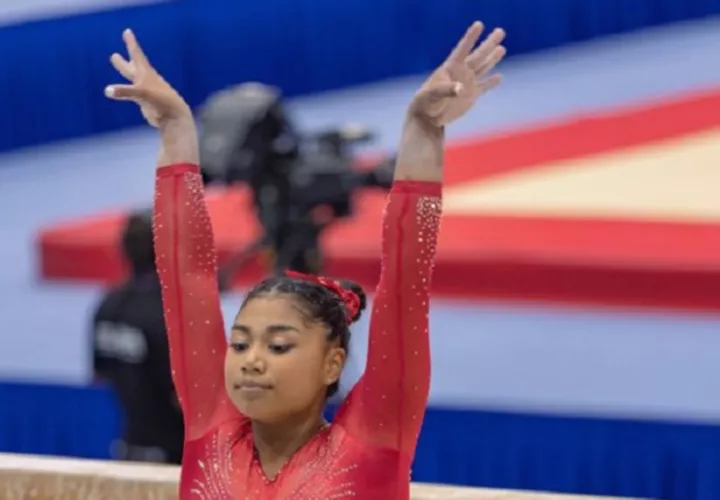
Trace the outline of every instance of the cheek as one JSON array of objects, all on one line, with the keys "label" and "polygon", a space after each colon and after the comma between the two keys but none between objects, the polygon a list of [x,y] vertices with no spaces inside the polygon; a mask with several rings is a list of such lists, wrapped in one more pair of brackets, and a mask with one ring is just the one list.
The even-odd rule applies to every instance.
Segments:
[{"label": "cheek", "polygon": [[241,357],[230,349],[228,349],[225,356],[224,363],[224,370],[226,382],[231,378],[235,376],[240,373],[242,364],[241,361]]},{"label": "cheek", "polygon": [[273,377],[284,384],[283,386],[290,387],[292,391],[300,391],[304,394],[315,391],[319,383],[321,383],[321,376],[324,370],[324,360],[323,353],[319,352],[314,346],[308,346],[303,348],[295,350],[285,356],[276,358],[272,365]]}]

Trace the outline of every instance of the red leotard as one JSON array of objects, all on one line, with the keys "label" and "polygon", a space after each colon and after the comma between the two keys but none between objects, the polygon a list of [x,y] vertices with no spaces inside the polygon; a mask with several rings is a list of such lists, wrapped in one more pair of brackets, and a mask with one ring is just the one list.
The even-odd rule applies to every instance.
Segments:
[{"label": "red leotard", "polygon": [[441,209],[441,186],[437,183],[396,181],[388,198],[383,221],[382,271],[372,310],[367,370],[347,397],[331,425],[312,438],[288,462],[273,480],[267,479],[257,461],[250,422],[232,404],[224,391],[224,358],[227,345],[218,292],[215,251],[211,224],[205,204],[201,177],[196,165],[180,164],[158,169],[154,208],[155,243],[169,337],[172,372],[186,422],[186,440],[180,486],[180,499],[237,500],[324,500],[350,498],[373,500],[408,500],[410,468],[426,406],[430,381],[430,358],[428,329],[429,289]]}]

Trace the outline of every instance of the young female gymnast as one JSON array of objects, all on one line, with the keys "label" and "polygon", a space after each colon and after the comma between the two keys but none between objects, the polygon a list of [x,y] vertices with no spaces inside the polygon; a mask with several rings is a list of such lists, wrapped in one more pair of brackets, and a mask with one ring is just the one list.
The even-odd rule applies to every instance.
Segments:
[{"label": "young female gymnast", "polygon": [[197,133],[190,108],[169,84],[154,70],[130,30],[123,33],[130,60],[113,53],[112,64],[130,83],[106,88],[108,98],[136,101],[148,122],[159,129],[162,141],[156,176],[154,211],[155,246],[169,337],[173,377],[185,419],[186,431],[180,490],[181,499],[236,499],[325,500],[346,498],[408,500],[410,468],[427,403],[430,380],[430,360],[428,326],[429,291],[441,210],[441,191],[445,126],[465,114],[480,96],[501,82],[491,71],[505,54],[503,30],[495,30],[476,48],[483,24],[474,23],[446,60],[417,91],[406,114],[393,185],[382,221],[382,272],[373,302],[367,370],[347,397],[331,424],[322,417],[326,399],[336,391],[349,346],[349,325],[358,318],[366,302],[361,289],[328,279],[291,273],[262,281],[249,292],[234,320],[229,343],[225,335],[218,294],[216,253],[199,171]]}]

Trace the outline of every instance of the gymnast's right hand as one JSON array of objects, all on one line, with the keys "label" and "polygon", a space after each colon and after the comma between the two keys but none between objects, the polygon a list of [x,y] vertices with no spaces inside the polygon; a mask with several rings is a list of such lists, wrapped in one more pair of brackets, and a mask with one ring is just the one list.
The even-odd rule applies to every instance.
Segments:
[{"label": "gymnast's right hand", "polygon": [[167,122],[193,117],[190,108],[180,95],[174,90],[152,66],[144,53],[132,31],[128,29],[123,32],[123,37],[129,56],[129,61],[117,53],[112,54],[110,60],[115,69],[131,83],[129,84],[110,85],[105,89],[105,93],[108,98],[118,100],[129,100],[138,104],[143,115],[151,126],[162,128]]}]

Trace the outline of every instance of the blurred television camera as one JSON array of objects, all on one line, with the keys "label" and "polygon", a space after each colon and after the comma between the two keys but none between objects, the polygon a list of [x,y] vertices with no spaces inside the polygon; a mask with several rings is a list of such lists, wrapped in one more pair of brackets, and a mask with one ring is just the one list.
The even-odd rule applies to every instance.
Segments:
[{"label": "blurred television camera", "polygon": [[310,135],[300,133],[293,125],[283,104],[281,92],[276,88],[259,83],[246,83],[223,90],[211,96],[200,110],[200,145],[201,169],[205,183],[237,184],[242,182],[251,188],[255,212],[263,229],[262,236],[237,253],[235,271],[248,259],[259,252],[269,252],[274,273],[289,269],[309,273],[322,273],[323,256],[319,241],[322,231],[335,221],[353,215],[353,196],[359,189],[372,188],[389,189],[392,182],[395,158],[388,158],[368,169],[356,169],[352,150],[354,146],[374,140],[373,134],[363,126],[348,125]]}]

